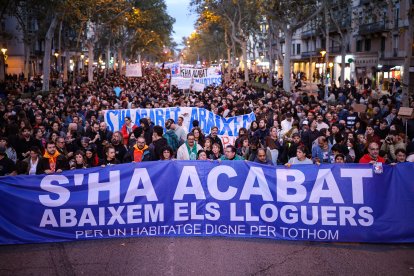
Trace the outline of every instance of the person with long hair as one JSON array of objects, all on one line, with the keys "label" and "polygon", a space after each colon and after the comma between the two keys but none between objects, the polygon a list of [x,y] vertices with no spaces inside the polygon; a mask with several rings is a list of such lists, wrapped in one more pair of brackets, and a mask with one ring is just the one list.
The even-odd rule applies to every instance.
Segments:
[{"label": "person with long hair", "polygon": [[195,138],[195,142],[201,146],[202,147],[204,147],[205,140],[205,136],[202,131],[200,127],[194,127],[191,132],[193,133]]},{"label": "person with long hair", "polygon": [[85,155],[82,150],[77,150],[74,155],[74,159],[72,159],[70,163],[70,167],[72,170],[75,169],[83,169],[88,168],[88,166]]},{"label": "person with long hair", "polygon": [[208,157],[213,153],[212,150],[213,141],[212,140],[210,137],[206,137],[204,144],[204,145],[203,149],[205,150]]},{"label": "person with long hair", "polygon": [[97,155],[92,147],[87,147],[85,151],[85,155],[86,163],[88,167],[95,167],[99,165],[99,159],[98,155]]},{"label": "person with long hair", "polygon": [[160,157],[160,160],[173,160],[174,154],[172,148],[170,146],[166,146],[162,149],[162,153]]},{"label": "person with long hair", "polygon": [[217,160],[221,158],[220,145],[216,143],[215,142],[212,146],[212,153],[209,157],[209,159],[213,160]]}]

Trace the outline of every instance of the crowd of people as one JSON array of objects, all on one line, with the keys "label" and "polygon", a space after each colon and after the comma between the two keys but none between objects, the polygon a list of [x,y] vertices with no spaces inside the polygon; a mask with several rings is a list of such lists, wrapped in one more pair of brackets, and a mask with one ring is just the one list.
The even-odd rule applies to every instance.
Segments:
[{"label": "crowd of people", "polygon": [[[145,68],[143,78],[127,78],[114,72],[96,72],[94,83],[87,83],[82,77],[73,82],[54,81],[52,91],[47,94],[37,93],[41,84],[40,78],[26,81],[19,78],[7,80],[0,88],[1,99],[0,106],[0,176],[22,174],[50,174],[72,169],[80,169],[124,163],[167,160],[245,160],[270,165],[283,165],[337,163],[369,163],[396,164],[402,162],[414,162],[414,120],[401,118],[397,113],[401,104],[398,90],[386,93],[370,89],[360,89],[349,81],[344,88],[331,88],[328,100],[323,99],[323,90],[315,95],[296,89],[288,93],[279,87],[267,90],[257,88],[238,79],[238,73],[218,87],[208,87],[202,92],[185,92],[174,88],[170,90],[166,77],[167,72],[152,68]],[[255,113],[256,119],[248,129],[240,128],[237,139],[231,144],[223,144],[218,135],[218,128],[213,126],[208,134],[203,132],[196,120],[188,131],[184,124],[185,113],[176,121],[168,119],[163,127],[156,125],[148,118],[141,118],[137,123],[127,117],[120,131],[110,132],[102,114],[107,109],[156,108],[157,107],[187,106],[204,108],[224,117]],[[367,105],[365,112],[355,112],[354,103]]]}]

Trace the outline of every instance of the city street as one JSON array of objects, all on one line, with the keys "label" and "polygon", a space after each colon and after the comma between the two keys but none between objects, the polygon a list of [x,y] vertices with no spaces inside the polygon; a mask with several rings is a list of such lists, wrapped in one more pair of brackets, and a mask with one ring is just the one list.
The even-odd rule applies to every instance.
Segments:
[{"label": "city street", "polygon": [[10,246],[0,246],[0,275],[188,275],[332,275],[414,275],[414,245],[398,245],[343,243],[320,243],[277,241],[253,239],[195,238],[133,238],[129,239],[118,239],[46,244]]}]

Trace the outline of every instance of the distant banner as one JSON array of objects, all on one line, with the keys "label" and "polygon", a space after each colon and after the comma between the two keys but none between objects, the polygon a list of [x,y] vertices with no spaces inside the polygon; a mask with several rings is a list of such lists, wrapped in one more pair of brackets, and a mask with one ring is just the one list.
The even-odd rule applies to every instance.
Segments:
[{"label": "distant banner", "polygon": [[0,177],[0,244],[38,243],[113,238],[156,236],[203,237],[220,236],[240,238],[264,238],[280,240],[297,240],[335,242],[414,243],[414,183],[414,163],[407,163],[394,166],[385,166],[383,174],[375,174],[371,165],[348,164],[334,165],[299,165],[288,168],[283,166],[273,167],[245,161],[156,161],[125,164],[81,170],[66,171],[53,175]]},{"label": "distant banner", "polygon": [[171,79],[171,85],[173,85],[177,86],[178,89],[190,89],[192,80],[190,79],[178,77],[175,77]]},{"label": "distant banner", "polygon": [[[221,84],[222,82],[222,77],[221,73],[220,68],[216,67],[211,67],[209,68],[198,69],[194,68],[180,68],[179,70],[179,74],[173,75],[173,79],[176,78],[193,79],[195,83],[196,82],[199,83],[204,84],[204,86],[216,85],[216,86]],[[199,90],[194,90],[197,91]]]},{"label": "distant banner", "polygon": [[142,77],[142,70],[141,63],[136,63],[134,64],[127,64],[126,67],[126,77]]},{"label": "distant banner", "polygon": [[170,69],[171,71],[171,75],[174,77],[179,75],[180,73],[180,63],[178,62],[174,62],[170,63],[165,63],[164,65],[164,69]]},{"label": "distant banner", "polygon": [[203,83],[194,82],[192,85],[191,90],[198,92],[203,92],[205,88],[205,84]]},{"label": "distant banner", "polygon": [[192,128],[192,124],[194,120],[199,120],[199,126],[205,134],[209,134],[211,127],[216,126],[219,128],[218,134],[222,136],[237,136],[238,132],[241,127],[249,128],[251,123],[256,120],[254,113],[226,118],[217,115],[212,112],[202,108],[190,107],[173,107],[169,108],[137,109],[109,110],[105,111],[104,117],[109,129],[112,131],[116,131],[120,130],[125,122],[124,121],[125,117],[130,117],[134,124],[139,125],[139,119],[149,117],[154,124],[164,127],[166,121],[171,118],[177,123],[179,115],[184,118],[183,125],[188,132],[190,132]]}]

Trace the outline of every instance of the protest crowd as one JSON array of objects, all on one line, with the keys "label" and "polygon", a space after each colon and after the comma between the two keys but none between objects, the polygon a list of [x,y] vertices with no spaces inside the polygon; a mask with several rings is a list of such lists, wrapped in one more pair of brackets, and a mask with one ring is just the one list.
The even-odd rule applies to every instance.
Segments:
[{"label": "protest crowd", "polygon": [[[143,78],[128,78],[113,72],[96,72],[94,83],[87,83],[81,74],[73,81],[66,83],[59,79],[53,80],[51,93],[45,94],[38,93],[41,87],[41,78],[25,81],[17,77],[10,76],[0,89],[2,96],[0,107],[0,176],[22,174],[50,174],[72,169],[79,169],[125,163],[164,160],[245,160],[273,166],[282,165],[337,163],[378,163],[395,165],[401,162],[414,162],[414,119],[405,119],[398,115],[401,104],[401,87],[395,87],[386,93],[348,80],[344,88],[330,87],[329,97],[325,101],[322,87],[315,93],[309,93],[296,86],[293,91],[287,93],[280,88],[281,79],[274,79],[276,87],[268,90],[240,81],[236,72],[219,87],[209,86],[202,92],[183,91],[169,86],[165,71],[145,67]],[[193,121],[189,133],[183,124],[186,114],[181,114],[177,121],[170,119],[162,126],[155,125],[149,118],[142,118],[135,123],[127,116],[120,131],[111,132],[104,120],[104,110],[146,108],[163,108],[176,106],[204,108],[222,117],[230,117],[254,112],[256,119],[249,128],[240,128],[234,143],[224,145],[218,135],[218,127],[212,127],[209,133],[203,133],[197,120]],[[356,112],[354,104],[365,105],[365,112]],[[252,81],[263,77],[251,73]]]}]

